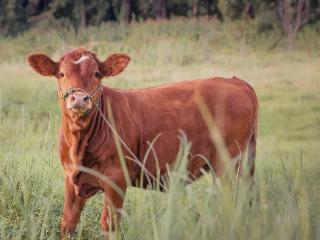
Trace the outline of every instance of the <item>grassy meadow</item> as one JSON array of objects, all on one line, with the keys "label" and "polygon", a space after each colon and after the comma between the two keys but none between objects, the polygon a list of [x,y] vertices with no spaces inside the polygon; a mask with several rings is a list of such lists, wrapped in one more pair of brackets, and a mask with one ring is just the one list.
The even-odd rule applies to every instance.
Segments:
[{"label": "grassy meadow", "polygon": [[[129,188],[126,196],[121,225],[112,239],[136,240],[212,239],[320,239],[320,36],[314,30],[306,28],[298,35],[295,50],[286,51],[283,42],[275,50],[267,51],[279,34],[277,31],[256,35],[257,23],[253,22],[228,23],[222,24],[214,21],[177,19],[172,22],[160,22],[134,23],[128,27],[117,24],[107,24],[76,33],[69,29],[33,29],[14,39],[0,38],[0,239],[60,239],[59,227],[63,201],[63,171],[56,153],[57,135],[60,123],[60,114],[56,97],[56,83],[54,79],[41,77],[32,71],[25,61],[26,54],[35,51],[47,52],[56,60],[67,50],[81,46],[91,49],[102,59],[112,52],[126,52],[133,58],[129,66],[122,75],[102,81],[105,85],[120,88],[140,88],[191,79],[219,76],[228,77],[236,76],[246,80],[255,87],[260,103],[259,132],[256,165],[255,185],[252,194],[248,193],[246,184],[240,179],[215,179],[214,185],[210,173],[185,188],[180,179],[173,174],[169,192],[165,193]],[[73,239],[103,239],[100,230],[100,215],[102,207],[102,194],[89,199]],[[180,175],[184,173],[185,154],[189,148],[185,138],[178,158],[180,164],[175,168]],[[253,199],[251,208],[248,202]]]}]

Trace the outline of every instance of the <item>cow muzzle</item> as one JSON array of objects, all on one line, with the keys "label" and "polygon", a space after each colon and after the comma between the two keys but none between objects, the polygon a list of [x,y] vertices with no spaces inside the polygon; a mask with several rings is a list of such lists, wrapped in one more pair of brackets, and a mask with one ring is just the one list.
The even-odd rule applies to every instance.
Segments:
[{"label": "cow muzzle", "polygon": [[78,92],[70,94],[66,100],[66,108],[77,114],[82,115],[91,110],[93,106],[89,96],[85,93],[81,92]]}]

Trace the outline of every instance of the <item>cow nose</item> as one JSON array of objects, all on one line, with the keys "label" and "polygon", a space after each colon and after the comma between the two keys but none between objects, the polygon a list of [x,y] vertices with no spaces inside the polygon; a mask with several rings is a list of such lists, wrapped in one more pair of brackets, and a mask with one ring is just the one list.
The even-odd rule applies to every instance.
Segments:
[{"label": "cow nose", "polygon": [[67,100],[67,108],[72,110],[76,112],[82,113],[87,111],[87,110],[91,108],[92,104],[91,104],[89,95],[81,93],[73,93]]},{"label": "cow nose", "polygon": [[80,171],[76,171],[71,174],[71,179],[74,185],[77,185],[79,181],[80,175]]},{"label": "cow nose", "polygon": [[90,101],[89,100],[89,96],[87,96],[89,95],[85,96],[83,100],[84,100],[84,102]]},{"label": "cow nose", "polygon": [[73,94],[71,97],[71,102],[82,102],[87,103],[89,100],[89,96],[87,95],[77,95]]}]

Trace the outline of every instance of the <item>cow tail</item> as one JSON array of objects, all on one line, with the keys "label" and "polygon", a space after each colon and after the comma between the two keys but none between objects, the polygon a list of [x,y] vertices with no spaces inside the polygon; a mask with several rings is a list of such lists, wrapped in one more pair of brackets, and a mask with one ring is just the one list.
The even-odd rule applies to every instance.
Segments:
[{"label": "cow tail", "polygon": [[[254,109],[252,121],[252,127],[251,125],[252,132],[248,145],[248,156],[247,154],[248,160],[247,162],[248,164],[249,189],[251,193],[252,192],[255,181],[254,177],[255,171],[256,150],[257,144],[257,140],[258,118],[258,112],[259,106],[258,99],[253,88],[249,85],[251,91],[250,92],[252,96],[252,100],[254,104]],[[252,206],[254,198],[254,197],[255,196],[250,194],[249,205]]]},{"label": "cow tail", "polygon": [[257,136],[256,129],[255,129],[250,139],[248,147],[248,168],[250,176],[253,177],[255,172],[255,167],[256,149],[256,138]]},{"label": "cow tail", "polygon": [[250,92],[252,96],[252,100],[254,104],[254,111],[252,121],[253,119],[252,130],[252,134],[249,141],[248,148],[248,165],[249,175],[252,179],[253,181],[253,177],[255,173],[255,169],[256,149],[257,142],[256,141],[257,137],[258,119],[258,113],[259,105],[257,97],[253,88],[248,84],[249,89],[250,87]]}]

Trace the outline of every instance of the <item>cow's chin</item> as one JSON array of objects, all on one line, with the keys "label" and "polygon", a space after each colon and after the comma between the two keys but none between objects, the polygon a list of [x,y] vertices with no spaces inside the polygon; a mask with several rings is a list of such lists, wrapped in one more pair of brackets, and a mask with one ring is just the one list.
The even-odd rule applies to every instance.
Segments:
[{"label": "cow's chin", "polygon": [[83,108],[79,109],[69,109],[74,115],[76,117],[82,117],[80,118],[86,117],[90,114],[91,110],[91,108]]},{"label": "cow's chin", "polygon": [[75,190],[76,194],[78,197],[86,199],[91,197],[103,189],[99,188],[100,187],[95,187],[87,185],[82,185],[81,187],[75,186]]}]

